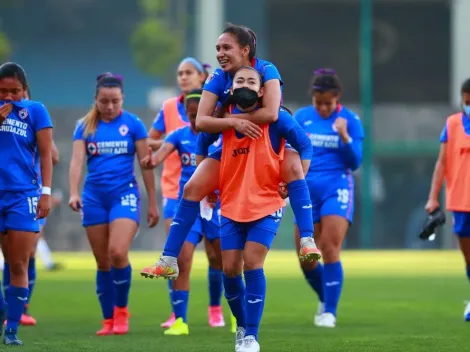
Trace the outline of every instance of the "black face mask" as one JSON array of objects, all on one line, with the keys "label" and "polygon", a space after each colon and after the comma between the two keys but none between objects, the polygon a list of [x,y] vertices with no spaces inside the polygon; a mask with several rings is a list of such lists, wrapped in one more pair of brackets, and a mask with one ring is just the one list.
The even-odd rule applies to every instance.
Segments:
[{"label": "black face mask", "polygon": [[256,104],[257,103],[259,98],[257,92],[245,87],[241,88],[238,88],[233,91],[233,95],[230,97],[232,103],[237,105],[241,107],[242,109],[246,109]]}]

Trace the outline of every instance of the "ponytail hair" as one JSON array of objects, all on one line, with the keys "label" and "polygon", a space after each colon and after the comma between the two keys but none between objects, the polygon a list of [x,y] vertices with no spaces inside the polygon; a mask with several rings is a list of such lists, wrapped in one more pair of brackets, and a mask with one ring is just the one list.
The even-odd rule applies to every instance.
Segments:
[{"label": "ponytail hair", "polygon": [[84,137],[85,138],[91,135],[94,135],[96,131],[98,125],[99,119],[99,113],[95,102],[92,107],[88,113],[81,119],[81,122],[84,128],[83,138]]},{"label": "ponytail hair", "polygon": [[[91,135],[94,135],[96,131],[99,122],[100,116],[98,109],[95,102],[89,112],[80,120],[83,127],[84,127],[84,131],[83,135],[85,138]],[[123,92],[123,80],[122,76],[113,74],[109,72],[107,72],[97,76],[96,81],[96,91],[95,98],[97,97],[99,92],[100,88],[104,87],[111,88],[120,88]]]}]

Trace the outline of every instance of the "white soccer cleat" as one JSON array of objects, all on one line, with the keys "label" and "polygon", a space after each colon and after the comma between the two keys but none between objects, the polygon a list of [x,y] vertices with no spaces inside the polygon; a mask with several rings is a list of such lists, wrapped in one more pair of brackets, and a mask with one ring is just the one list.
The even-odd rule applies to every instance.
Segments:
[{"label": "white soccer cleat", "polygon": [[243,345],[245,334],[245,329],[242,327],[238,327],[236,328],[235,341],[235,352],[238,352],[242,350],[240,350]]},{"label": "white soccer cleat", "polygon": [[470,301],[467,301],[465,302],[466,306],[464,312],[464,320],[468,322],[469,320],[470,322]]},{"label": "white soccer cleat", "polygon": [[237,352],[260,352],[260,346],[258,342],[256,340],[254,336],[248,336],[244,338],[243,343],[241,347]]},{"label": "white soccer cleat", "polygon": [[321,321],[320,320],[324,312],[324,303],[320,301],[319,300],[317,311],[314,318],[314,324],[317,325],[317,321]]},{"label": "white soccer cleat", "polygon": [[300,245],[299,258],[301,262],[312,262],[316,260],[317,261],[321,259],[321,255],[320,251],[317,247],[313,238],[314,237],[305,237],[300,239]]},{"label": "white soccer cleat", "polygon": [[166,256],[161,256],[159,260],[154,264],[148,267],[143,268],[141,271],[141,276],[152,279],[161,277],[174,280],[179,276],[179,270],[176,257]]},{"label": "white soccer cleat", "polygon": [[315,319],[315,324],[317,327],[334,328],[336,325],[336,317],[331,313],[324,313],[317,319]]}]

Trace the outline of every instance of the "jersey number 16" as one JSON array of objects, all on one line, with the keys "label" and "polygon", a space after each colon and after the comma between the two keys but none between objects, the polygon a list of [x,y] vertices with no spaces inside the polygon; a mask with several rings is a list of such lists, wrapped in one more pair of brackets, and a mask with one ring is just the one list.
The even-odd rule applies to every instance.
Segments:
[{"label": "jersey number 16", "polygon": [[30,214],[36,214],[38,201],[38,197],[28,197],[28,201],[29,211]]}]

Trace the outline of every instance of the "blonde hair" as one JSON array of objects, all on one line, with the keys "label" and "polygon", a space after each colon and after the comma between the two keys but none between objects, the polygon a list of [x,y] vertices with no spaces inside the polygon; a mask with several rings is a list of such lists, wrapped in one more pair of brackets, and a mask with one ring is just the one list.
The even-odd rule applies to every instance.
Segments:
[{"label": "blonde hair", "polygon": [[95,102],[90,110],[80,121],[84,129],[83,135],[86,139],[89,135],[94,135],[96,131],[99,121],[100,117],[99,116],[99,112],[96,106]]}]

